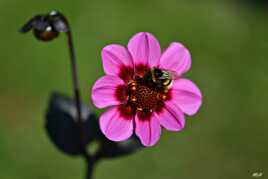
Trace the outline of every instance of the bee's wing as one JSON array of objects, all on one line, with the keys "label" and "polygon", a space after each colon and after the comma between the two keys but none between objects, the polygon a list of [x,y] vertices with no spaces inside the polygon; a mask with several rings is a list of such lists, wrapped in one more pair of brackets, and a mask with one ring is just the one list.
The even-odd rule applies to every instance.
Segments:
[{"label": "bee's wing", "polygon": [[179,79],[180,76],[177,72],[169,70],[163,70],[163,76],[159,78],[162,79],[168,79],[166,78],[174,80]]},{"label": "bee's wing", "polygon": [[160,71],[162,72],[161,76],[160,76],[156,78],[162,80],[169,79],[175,80],[180,78],[180,75],[175,71],[163,69],[163,70]]},{"label": "bee's wing", "polygon": [[180,78],[180,76],[177,72],[173,71],[168,71],[170,75],[172,80],[175,80]]}]

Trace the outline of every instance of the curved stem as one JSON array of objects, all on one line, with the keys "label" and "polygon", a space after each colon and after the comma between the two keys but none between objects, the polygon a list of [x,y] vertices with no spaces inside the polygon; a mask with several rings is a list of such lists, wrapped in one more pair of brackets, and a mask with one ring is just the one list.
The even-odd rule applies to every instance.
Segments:
[{"label": "curved stem", "polygon": [[95,157],[97,156],[93,156],[88,160],[87,165],[86,179],[92,179],[93,177],[95,165],[96,165],[99,159],[100,158]]},{"label": "curved stem", "polygon": [[43,15],[37,15],[31,18],[20,30],[20,32],[25,33],[33,30],[35,36],[38,40],[45,41],[49,41],[55,39],[59,33],[64,32],[67,37],[67,42],[70,58],[73,87],[74,98],[76,107],[77,117],[77,126],[79,130],[80,135],[80,139],[79,143],[82,150],[82,155],[87,165],[87,175],[86,179],[91,179],[94,163],[95,165],[96,158],[88,153],[86,149],[86,137],[85,128],[82,117],[81,104],[80,86],[78,76],[77,64],[75,52],[72,35],[70,27],[67,19],[64,15],[59,12],[55,11],[51,11],[50,13]]},{"label": "curved stem", "polygon": [[78,76],[77,65],[75,51],[73,43],[72,35],[70,29],[66,32],[66,33],[68,41],[68,45],[71,63],[71,68],[73,85],[73,89],[75,102],[76,106],[77,114],[77,123],[79,128],[80,134],[80,144],[83,151],[83,156],[86,162],[87,166],[87,172],[86,179],[91,179],[91,178],[93,171],[93,166],[94,164],[90,155],[87,151],[86,148],[85,136],[85,131],[83,123],[82,115],[81,110],[81,103],[80,86]]}]

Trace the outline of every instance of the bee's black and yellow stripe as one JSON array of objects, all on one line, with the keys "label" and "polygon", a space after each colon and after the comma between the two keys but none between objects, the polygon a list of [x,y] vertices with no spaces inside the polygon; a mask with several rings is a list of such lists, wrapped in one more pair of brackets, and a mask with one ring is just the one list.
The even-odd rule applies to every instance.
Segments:
[{"label": "bee's black and yellow stripe", "polygon": [[171,76],[168,71],[161,70],[157,68],[152,68],[150,72],[151,74],[151,78],[153,82],[159,86],[164,87],[162,88],[168,87],[172,84],[172,80]]}]

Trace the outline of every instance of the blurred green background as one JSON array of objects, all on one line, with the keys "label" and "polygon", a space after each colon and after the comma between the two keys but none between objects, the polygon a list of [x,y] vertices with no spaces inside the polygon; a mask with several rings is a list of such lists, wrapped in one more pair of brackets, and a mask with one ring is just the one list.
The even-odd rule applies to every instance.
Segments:
[{"label": "blurred green background", "polygon": [[49,93],[56,90],[72,95],[69,61],[64,36],[50,43],[42,43],[34,39],[30,34],[22,35],[18,33],[18,29],[32,16],[39,13],[45,13],[53,9],[60,10],[69,18],[72,28],[78,59],[79,72],[84,102],[91,105],[90,98],[91,87],[95,80],[103,74],[100,55],[102,47],[110,43],[120,43],[126,45],[130,37],[138,31],[148,31],[154,34],[160,41],[162,48],[166,48],[171,41],[181,41],[191,50],[193,61],[192,70],[186,75],[198,84],[204,94],[203,105],[199,113],[193,117],[188,117],[186,129],[179,133],[163,132],[159,143],[154,147],[124,158],[103,161],[96,167],[95,179],[146,179],[150,178],[159,179],[243,179],[252,178],[253,172],[263,172],[263,179],[268,173],[268,111],[267,107],[268,93],[268,20],[267,4],[254,1],[232,0],[205,0],[201,1],[187,0],[105,0],[85,0],[75,1],[47,0],[43,1],[35,0],[0,0],[0,83],[0,179],[82,179],[84,175],[84,163],[82,159],[69,157],[59,152],[49,140],[44,129],[44,116],[47,106]]}]

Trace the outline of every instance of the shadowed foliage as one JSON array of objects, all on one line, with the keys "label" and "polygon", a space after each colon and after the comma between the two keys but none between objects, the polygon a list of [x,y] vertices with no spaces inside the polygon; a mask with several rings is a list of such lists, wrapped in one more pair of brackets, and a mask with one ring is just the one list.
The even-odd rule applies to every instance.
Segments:
[{"label": "shadowed foliage", "polygon": [[[77,117],[76,111],[75,104],[72,98],[66,96],[56,92],[51,95],[49,104],[46,116],[46,130],[50,139],[55,145],[58,149],[67,154],[74,155],[78,155],[84,153],[79,142],[80,140],[80,134],[76,119]],[[139,140],[133,135],[129,140],[122,142],[113,142],[107,139],[101,132],[98,124],[98,120],[95,113],[90,110],[89,107],[84,104],[83,103],[81,112],[84,126],[84,130],[86,135],[84,139],[86,144],[90,144],[93,140],[99,143],[99,147],[96,152],[95,157],[99,159],[102,158],[111,158],[118,157],[130,154],[143,148]]]}]

